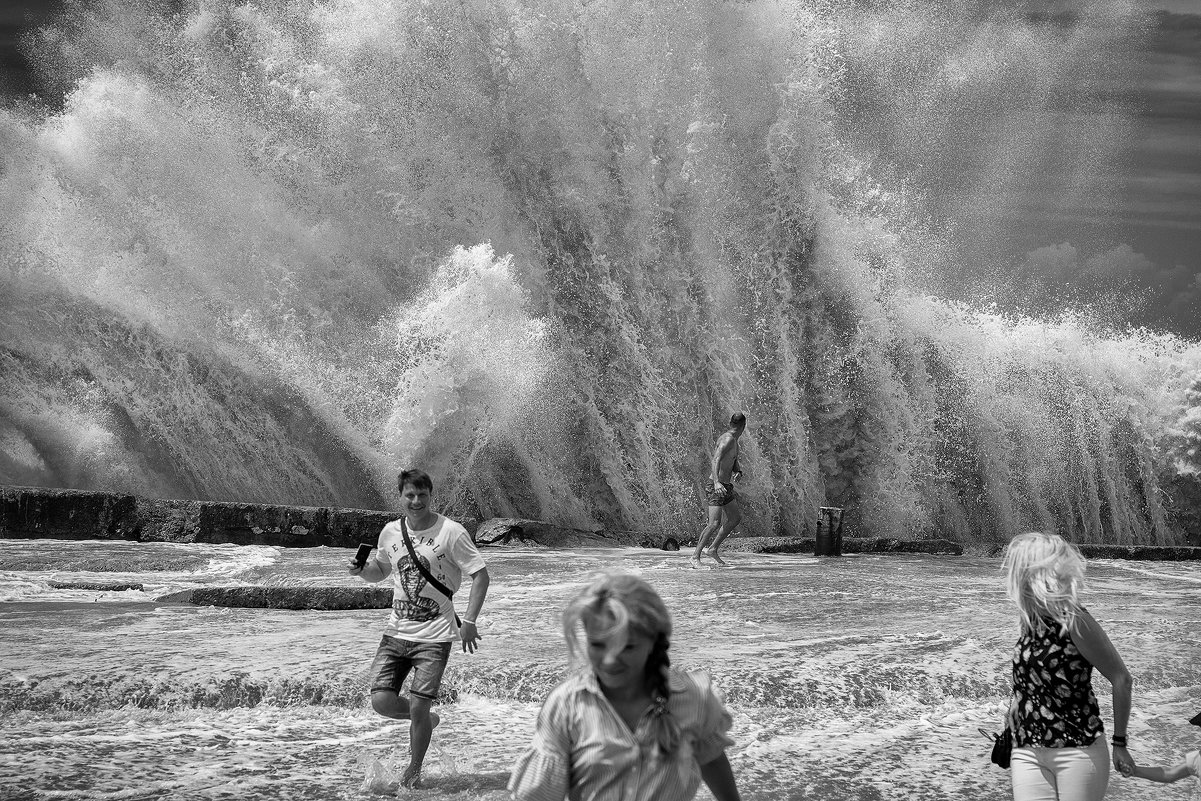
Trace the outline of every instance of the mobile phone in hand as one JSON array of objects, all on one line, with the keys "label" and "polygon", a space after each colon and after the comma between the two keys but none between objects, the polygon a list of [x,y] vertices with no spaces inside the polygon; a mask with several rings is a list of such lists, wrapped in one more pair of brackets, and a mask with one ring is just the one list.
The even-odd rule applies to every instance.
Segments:
[{"label": "mobile phone in hand", "polygon": [[370,544],[361,543],[359,544],[355,558],[355,562],[361,570],[365,566],[372,550],[376,547]]}]

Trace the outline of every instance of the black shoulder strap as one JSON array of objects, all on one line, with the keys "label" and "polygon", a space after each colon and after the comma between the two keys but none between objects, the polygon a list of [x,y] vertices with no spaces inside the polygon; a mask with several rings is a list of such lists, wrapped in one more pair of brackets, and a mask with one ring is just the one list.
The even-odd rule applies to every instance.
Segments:
[{"label": "black shoulder strap", "polygon": [[446,586],[436,579],[422,563],[416,554],[407,529],[405,518],[401,517],[400,521],[402,530],[402,535],[412,563],[429,584],[448,598],[453,598],[453,592],[449,590]]},{"label": "black shoulder strap", "polygon": [[[401,516],[400,520],[402,531],[402,536],[411,561],[414,566],[434,589],[446,596],[453,603],[453,592],[435,578],[423,564],[417,555],[408,532],[405,518]],[[454,612],[456,625],[461,625],[459,616]]]}]

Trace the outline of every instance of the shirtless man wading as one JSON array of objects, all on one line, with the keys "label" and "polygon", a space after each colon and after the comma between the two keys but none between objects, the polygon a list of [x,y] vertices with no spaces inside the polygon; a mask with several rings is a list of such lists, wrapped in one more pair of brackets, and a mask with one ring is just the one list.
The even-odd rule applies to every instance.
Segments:
[{"label": "shirtless man wading", "polygon": [[[701,568],[701,555],[706,554],[719,564],[725,564],[718,554],[719,547],[740,522],[742,511],[733,484],[741,475],[737,462],[739,451],[739,438],[747,427],[744,413],[736,412],[731,416],[728,429],[719,436],[713,452],[710,475],[705,487],[705,491],[708,508],[708,523],[700,533],[694,553],[689,560],[690,567]],[[706,544],[716,531],[711,544],[706,549]]]}]

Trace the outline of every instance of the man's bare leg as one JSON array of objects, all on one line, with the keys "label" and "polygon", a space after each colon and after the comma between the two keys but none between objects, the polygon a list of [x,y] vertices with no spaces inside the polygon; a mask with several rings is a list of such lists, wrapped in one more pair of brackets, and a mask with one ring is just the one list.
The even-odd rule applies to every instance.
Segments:
[{"label": "man's bare leg", "polygon": [[415,695],[411,701],[410,745],[411,749],[410,764],[402,776],[401,787],[415,788],[420,786],[421,770],[432,736],[432,731],[436,725],[436,714],[430,711],[431,701]]},{"label": "man's bare leg", "polygon": [[410,764],[403,774],[401,780],[401,786],[412,788],[419,785],[422,765],[432,737],[432,731],[440,721],[438,714],[430,710],[431,700],[415,696],[410,700],[402,697],[396,692],[385,690],[377,690],[372,693],[372,706],[377,713],[390,718],[410,721]]},{"label": "man's bare leg", "polygon": [[720,517],[720,525],[717,534],[709,547],[704,549],[705,553],[723,566],[727,564],[718,554],[718,550],[726,538],[734,531],[741,519],[741,506],[738,500],[734,500],[722,508],[722,513]]},{"label": "man's bare leg", "polygon": [[710,536],[720,529],[722,514],[722,507],[714,506],[708,508],[709,521],[699,534],[697,544],[693,554],[689,560],[689,566],[695,568],[701,568],[702,566],[700,559],[701,555]]}]

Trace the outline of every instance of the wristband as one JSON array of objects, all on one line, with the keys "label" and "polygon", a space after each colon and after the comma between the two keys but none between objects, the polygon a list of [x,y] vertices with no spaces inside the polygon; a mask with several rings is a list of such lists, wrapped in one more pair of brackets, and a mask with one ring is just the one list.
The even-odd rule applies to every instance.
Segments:
[{"label": "wristband", "polygon": [[1127,747],[1127,737],[1124,735],[1113,735],[1111,738],[1111,742],[1113,746],[1118,747]]},{"label": "wristband", "polygon": [[476,621],[463,619],[461,622],[463,624],[467,624],[469,623],[473,625],[476,625]]}]

